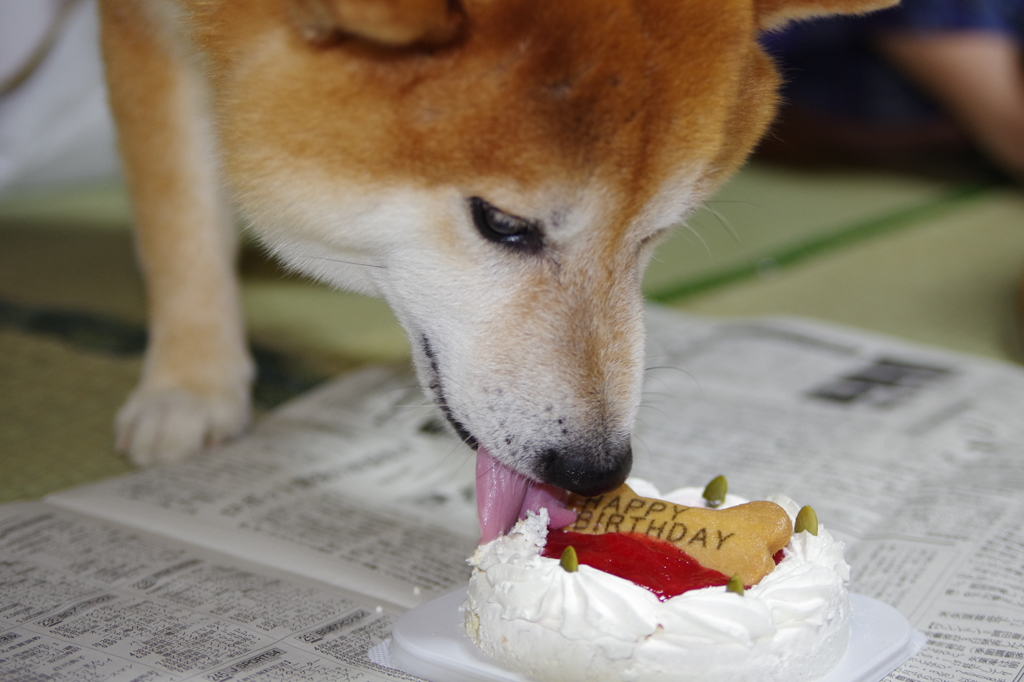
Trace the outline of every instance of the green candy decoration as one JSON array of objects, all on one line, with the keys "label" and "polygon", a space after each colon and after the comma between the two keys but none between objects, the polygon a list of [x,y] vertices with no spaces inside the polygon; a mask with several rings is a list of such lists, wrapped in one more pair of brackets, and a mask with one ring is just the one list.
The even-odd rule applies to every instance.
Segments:
[{"label": "green candy decoration", "polygon": [[794,533],[798,533],[806,531],[815,536],[818,536],[818,520],[815,510],[810,506],[803,506],[800,510],[796,517],[794,528]]},{"label": "green candy decoration", "polygon": [[709,482],[703,492],[703,497],[706,501],[708,507],[714,509],[720,506],[725,500],[728,490],[728,483],[725,475],[719,475]]},{"label": "green candy decoration", "polygon": [[560,559],[560,564],[562,568],[568,572],[576,572],[579,565],[577,555],[573,547],[570,545],[564,549]]},{"label": "green candy decoration", "polygon": [[745,591],[745,587],[742,581],[739,577],[739,575],[734,575],[728,582],[726,586],[726,590],[742,596]]}]

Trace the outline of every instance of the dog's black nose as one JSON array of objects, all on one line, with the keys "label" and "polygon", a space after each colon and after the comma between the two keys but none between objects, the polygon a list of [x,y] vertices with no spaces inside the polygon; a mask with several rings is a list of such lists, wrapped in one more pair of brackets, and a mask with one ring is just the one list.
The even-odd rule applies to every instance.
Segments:
[{"label": "dog's black nose", "polygon": [[620,486],[626,479],[631,469],[632,461],[631,446],[628,439],[624,439],[621,443],[595,448],[552,449],[544,452],[542,478],[546,482],[585,497],[598,495]]}]

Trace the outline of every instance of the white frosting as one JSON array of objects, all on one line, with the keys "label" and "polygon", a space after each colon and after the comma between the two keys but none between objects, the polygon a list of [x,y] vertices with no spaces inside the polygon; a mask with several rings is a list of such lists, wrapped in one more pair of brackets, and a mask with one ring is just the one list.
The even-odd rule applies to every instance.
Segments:
[{"label": "white frosting", "polygon": [[[478,548],[470,562],[474,567],[464,611],[466,632],[481,649],[507,667],[543,681],[637,681],[800,682],[821,677],[840,661],[848,645],[850,610],[846,587],[850,570],[843,557],[844,546],[820,526],[817,537],[805,532],[794,535],[779,566],[741,596],[716,587],[690,591],[662,602],[653,593],[629,581],[584,565],[570,574],[556,560],[540,556],[547,537],[547,512],[537,515],[531,513],[508,534]],[[650,484],[634,479],[627,481],[637,494],[702,507],[701,488],[686,488],[661,497]],[[784,495],[769,497],[794,518],[800,507]],[[730,494],[723,508],[747,501]]]}]

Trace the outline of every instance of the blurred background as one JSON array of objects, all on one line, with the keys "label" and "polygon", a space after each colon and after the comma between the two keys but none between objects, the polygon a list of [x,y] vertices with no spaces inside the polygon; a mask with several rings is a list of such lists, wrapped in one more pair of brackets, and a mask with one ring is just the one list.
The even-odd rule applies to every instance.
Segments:
[{"label": "blurred background", "polygon": [[[901,9],[863,17],[806,22],[763,38],[787,79],[779,119],[749,165],[660,248],[643,285],[649,300],[691,313],[715,316],[799,315],[844,324],[1003,361],[1020,361],[1019,282],[1024,253],[1024,79],[1021,60],[1022,2],[908,0]],[[145,336],[144,293],[133,255],[128,201],[118,175],[113,129],[105,99],[94,0],[0,0],[0,501],[27,498],[129,469],[113,449],[112,418],[138,377]],[[264,411],[341,371],[371,362],[405,363],[407,342],[384,302],[331,290],[285,273],[247,241],[240,259],[245,308],[259,369],[256,406]]]}]

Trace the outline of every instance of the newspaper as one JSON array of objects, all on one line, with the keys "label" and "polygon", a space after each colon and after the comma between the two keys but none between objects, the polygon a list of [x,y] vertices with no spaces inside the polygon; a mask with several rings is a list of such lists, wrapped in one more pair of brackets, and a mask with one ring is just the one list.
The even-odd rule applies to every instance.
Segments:
[{"label": "newspaper", "polygon": [[[406,369],[370,368],[339,379],[277,410],[247,436],[214,455],[51,495],[45,502],[0,506],[0,680],[68,680],[377,680],[416,679],[370,662],[365,653],[387,637],[392,623],[403,611],[464,585],[477,536],[473,452],[450,436]],[[925,649],[886,678],[890,681],[1024,680],[1024,373],[1019,367],[806,321],[783,319],[714,321],[651,308],[648,312],[648,370],[634,444],[634,474],[657,482],[664,491],[727,474],[733,492],[755,499],[778,491],[815,508],[821,521],[848,545],[853,590],[891,603],[929,637]]]}]

